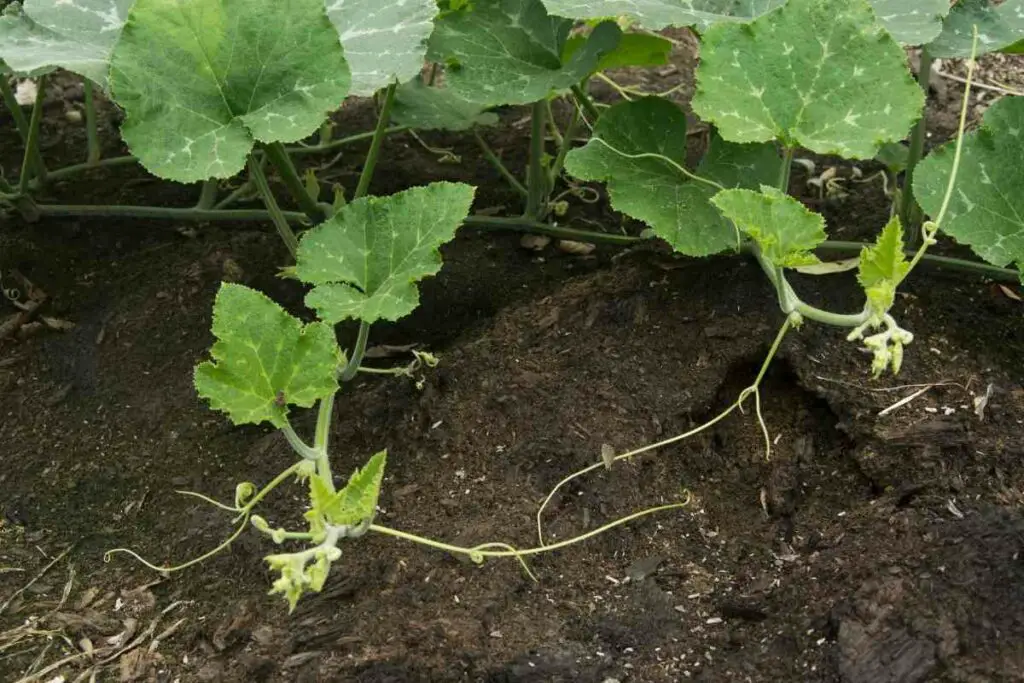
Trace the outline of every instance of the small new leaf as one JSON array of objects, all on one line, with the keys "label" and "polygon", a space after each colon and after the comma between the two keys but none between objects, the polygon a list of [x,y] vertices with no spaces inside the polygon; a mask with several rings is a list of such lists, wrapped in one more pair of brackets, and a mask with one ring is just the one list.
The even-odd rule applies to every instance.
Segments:
[{"label": "small new leaf", "polygon": [[715,123],[724,139],[736,142],[763,142],[778,139],[788,146],[801,146],[821,154],[834,154],[849,158],[870,159],[884,142],[903,139],[923,108],[924,96],[908,71],[903,49],[880,27],[865,0],[790,0],[787,5],[747,25],[721,24],[712,27],[703,37],[693,109],[703,119]]},{"label": "small new leaf", "polygon": [[[980,130],[965,134],[955,188],[940,229],[961,243],[970,245],[976,254],[996,266],[1014,265],[1024,272],[1024,177],[1019,168],[1024,155],[1024,97],[1006,97],[993,104],[985,114]],[[914,193],[925,212],[937,219],[953,167],[955,145],[954,141],[936,149],[920,163],[914,177]]]},{"label": "small new leaf", "polygon": [[[678,106],[663,98],[652,97],[618,104],[605,111],[595,126],[593,139],[584,147],[570,152],[565,163],[568,173],[585,180],[606,181],[611,202],[615,209],[646,223],[678,252],[693,256],[705,256],[739,246],[735,230],[708,201],[716,190],[714,186],[689,179],[678,169],[686,163],[686,116]],[[727,187],[757,187],[776,176],[779,160],[773,145],[737,145],[713,136],[707,153],[696,171],[697,175]]]},{"label": "small new leaf", "polygon": [[326,15],[323,0],[291,0],[285,5],[273,0],[136,0],[111,59],[111,87],[115,100],[126,112],[121,136],[148,171],[163,178],[183,182],[230,177],[241,171],[255,142],[295,142],[318,130],[327,112],[339,106],[348,92],[350,77],[338,34]]},{"label": "small new leaf", "polygon": [[321,516],[332,526],[351,526],[374,519],[386,462],[386,450],[373,455],[362,469],[357,469],[351,476],[346,486],[332,496],[318,477],[311,478],[311,498],[313,505],[311,513]]},{"label": "small new leaf", "polygon": [[381,319],[394,321],[412,312],[418,304],[419,296],[416,282],[435,273],[441,268],[440,245],[450,240],[468,214],[475,188],[461,183],[437,182],[385,197],[364,197],[347,204],[329,220],[307,232],[299,244],[295,276],[315,287],[306,295],[306,303],[317,311],[321,319],[334,324],[352,318],[368,323]]},{"label": "small new leaf", "polygon": [[710,199],[739,229],[751,237],[758,245],[765,257],[775,265],[784,268],[814,264],[820,261],[811,251],[825,240],[824,219],[820,215],[809,210],[795,199],[770,186],[762,186],[760,192],[743,189],[723,190]]},{"label": "small new leaf", "polygon": [[33,76],[51,71],[59,67],[86,77],[102,87],[107,88],[111,54],[134,0],[26,0],[23,6],[13,3],[7,6],[0,18],[0,58],[10,69],[22,75]]},{"label": "small new leaf", "polygon": [[194,374],[195,385],[201,397],[209,401],[211,408],[226,412],[235,424],[270,422],[277,427],[284,427],[288,405],[308,407],[337,390],[336,371],[344,363],[331,326],[317,322],[305,325],[263,294],[238,284],[224,283],[217,295],[214,306],[212,331],[217,340],[209,351],[213,360],[198,364]]},{"label": "small new leaf", "polygon": [[595,71],[602,56],[614,50],[619,42],[622,32],[614,22],[603,22],[592,31],[583,46],[563,63],[562,55],[572,24],[571,20],[549,16],[540,0],[474,0],[471,6],[439,16],[430,43],[429,59],[447,64],[446,83],[460,98],[488,106],[532,103],[546,98],[553,93],[566,91]]},{"label": "small new leaf", "polygon": [[896,289],[909,270],[909,265],[904,253],[903,231],[899,218],[894,216],[881,232],[874,245],[864,247],[860,255],[858,279],[864,289],[872,312],[879,318],[891,308],[894,302]]}]

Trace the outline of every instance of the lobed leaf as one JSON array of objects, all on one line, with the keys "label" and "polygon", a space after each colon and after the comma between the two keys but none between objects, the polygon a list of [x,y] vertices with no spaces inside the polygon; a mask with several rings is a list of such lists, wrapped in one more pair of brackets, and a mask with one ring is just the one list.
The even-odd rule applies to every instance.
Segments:
[{"label": "lobed leaf", "polygon": [[760,192],[744,189],[732,189],[719,192],[711,200],[738,228],[754,239],[767,259],[777,266],[785,268],[814,264],[820,261],[811,251],[826,239],[823,216],[809,210],[795,199],[770,186],[761,186]]},{"label": "lobed leaf", "polygon": [[972,50],[974,25],[978,30],[977,55],[1012,48],[1015,43],[1024,39],[1024,0],[1006,0],[1000,4],[987,0],[960,0],[949,12],[940,35],[927,46],[932,57],[945,58],[970,57]]},{"label": "lobed leaf", "polygon": [[711,28],[704,36],[693,109],[703,119],[714,122],[725,139],[736,142],[761,142],[778,139],[788,146],[801,146],[821,154],[835,154],[850,158],[870,159],[884,142],[902,139],[923,110],[924,96],[908,71],[903,49],[880,28],[865,0],[792,0],[784,7],[747,25],[720,24]]},{"label": "lobed leaf", "polygon": [[22,75],[35,76],[62,68],[85,77],[107,89],[111,54],[123,27],[133,0],[27,0],[22,6],[14,3],[6,7],[0,19],[0,58],[11,70]]},{"label": "lobed leaf", "polygon": [[201,363],[195,369],[194,382],[200,396],[209,401],[211,408],[226,412],[235,424],[270,422],[279,428],[285,424],[288,405],[307,407],[337,390],[336,373],[343,361],[332,326],[317,322],[305,325],[263,294],[238,284],[223,283],[217,295],[214,306],[212,331],[217,340],[209,351],[213,360]]},{"label": "lobed leaf", "polygon": [[[611,202],[616,210],[642,221],[677,251],[691,256],[704,256],[739,246],[735,230],[708,201],[717,188],[688,178],[672,163],[655,157],[631,158],[622,155],[656,154],[666,157],[681,167],[686,163],[686,116],[675,104],[661,98],[651,97],[615,105],[604,113],[595,126],[593,139],[584,147],[570,152],[565,162],[568,173],[585,180],[606,181]],[[771,180],[778,172],[779,159],[773,145],[738,145],[724,142],[715,137],[696,174],[727,187],[745,186],[754,187]]]},{"label": "lobed leaf", "polygon": [[332,323],[354,318],[369,323],[381,319],[396,320],[412,312],[418,304],[418,281],[437,272],[442,265],[438,247],[451,239],[468,214],[475,188],[461,183],[437,182],[385,197],[365,197],[347,204],[329,220],[307,232],[300,242],[295,269],[296,277],[315,286],[306,296],[306,303],[317,311],[321,319]]},{"label": "lobed leaf", "polygon": [[183,182],[229,177],[241,171],[255,142],[293,142],[311,134],[320,126],[326,113],[340,105],[348,90],[350,77],[338,36],[319,0],[136,0],[112,57],[111,84],[114,97],[127,113],[121,136],[148,171],[163,178]]},{"label": "lobed leaf", "polygon": [[422,69],[427,48],[427,41],[433,29],[433,22],[438,10],[436,0],[404,0],[400,2],[381,0],[327,0],[327,14],[338,31],[352,75],[351,95],[368,96],[395,81],[402,82],[409,80]]},{"label": "lobed leaf", "polygon": [[486,111],[486,107],[462,99],[448,88],[425,85],[419,77],[397,87],[391,111],[391,118],[394,123],[421,130],[438,130],[461,131],[468,130],[477,125],[491,126],[498,122],[497,114]]},{"label": "lobed leaf", "polygon": [[569,0],[543,0],[550,13],[576,19],[589,19],[616,16],[627,16],[651,30],[657,30],[671,26],[695,26],[701,31],[718,22],[742,22],[752,20],[784,4],[785,0]]},{"label": "lobed leaf", "polygon": [[928,43],[938,36],[942,30],[944,17],[949,13],[950,7],[949,0],[869,0],[878,20],[890,35],[903,45],[922,45]]},{"label": "lobed leaf", "polygon": [[462,99],[489,106],[532,103],[547,98],[551,93],[565,91],[596,71],[601,57],[615,49],[622,34],[615,22],[604,22],[593,29],[583,46],[564,62],[562,56],[572,24],[571,20],[549,16],[540,0],[475,0],[471,6],[442,15],[437,21],[430,43],[429,59],[447,64],[447,86]]},{"label": "lobed leaf", "polygon": [[[1006,97],[993,104],[985,114],[981,128],[964,136],[961,160],[954,191],[946,214],[939,228],[963,244],[970,245],[974,252],[990,263],[1001,267],[1013,264],[1024,272],[1024,176],[1020,169],[1024,153],[1024,97]],[[914,193],[924,211],[934,218],[939,213],[953,167],[955,140],[936,149],[920,163],[914,176]]]},{"label": "lobed leaf", "polygon": [[899,217],[895,215],[880,233],[874,245],[863,247],[860,256],[858,270],[858,279],[866,294],[870,308],[878,315],[884,314],[893,306],[896,289],[909,271],[909,264],[904,253],[903,229]]},{"label": "lobed leaf", "polygon": [[310,514],[324,517],[331,525],[355,525],[367,520],[372,520],[375,515],[386,462],[386,450],[373,455],[362,469],[356,469],[343,489],[332,494],[321,479],[317,476],[310,477],[311,497],[313,506]]}]

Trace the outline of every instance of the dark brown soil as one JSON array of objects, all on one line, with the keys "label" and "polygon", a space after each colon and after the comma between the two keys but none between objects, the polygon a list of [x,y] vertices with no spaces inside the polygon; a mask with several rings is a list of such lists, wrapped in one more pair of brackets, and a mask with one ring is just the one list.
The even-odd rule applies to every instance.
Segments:
[{"label": "dark brown soil", "polygon": [[[322,594],[305,599],[290,617],[282,600],[265,596],[270,580],[261,560],[274,546],[247,532],[228,551],[165,580],[122,555],[102,563],[105,550],[128,546],[157,564],[180,562],[213,548],[232,531],[227,514],[173,491],[185,488],[228,501],[238,481],[266,482],[293,461],[284,439],[262,428],[236,428],[200,403],[191,385],[191,367],[208,353],[211,298],[227,272],[300,311],[300,290],[273,275],[285,252],[265,226],[183,228],[148,221],[64,220],[3,226],[1,266],[15,267],[52,297],[45,312],[77,326],[0,345],[0,507],[0,606],[69,546],[73,549],[0,612],[0,680],[17,680],[41,653],[45,665],[130,629],[125,644],[152,628],[140,646],[113,657],[102,671],[113,680],[194,681],[640,681],[834,681],[870,683],[1020,681],[1024,665],[1024,326],[1021,304],[985,282],[921,269],[901,297],[896,314],[916,336],[899,377],[870,380],[868,359],[837,330],[810,324],[788,337],[760,392],[771,458],[751,403],[699,435],[573,482],[555,498],[544,519],[549,541],[570,538],[640,509],[693,497],[689,508],[658,514],[530,561],[536,584],[511,560],[478,565],[373,533],[346,546]],[[441,355],[441,365],[421,380],[362,378],[339,397],[333,433],[335,471],[342,477],[384,447],[390,458],[377,523],[463,545],[497,541],[533,547],[537,505],[563,476],[598,460],[604,444],[620,452],[678,435],[718,414],[752,381],[782,319],[757,265],[738,259],[676,260],[647,249],[585,258],[520,250],[517,236],[466,232],[444,250],[445,269],[423,287],[422,308],[407,320],[374,333],[373,344],[419,344]],[[390,139],[374,191],[385,194],[431,178],[463,179],[482,186],[481,208],[515,204],[465,139],[433,134],[430,145],[455,147],[462,164],[442,164],[408,138]],[[143,180],[137,169],[127,169],[55,190],[59,199],[188,205],[196,191]],[[818,205],[841,240],[869,235],[885,222],[885,200],[874,186]],[[807,300],[852,311],[861,304],[852,276],[796,279]],[[260,511],[274,523],[295,523],[301,510],[302,489],[288,486]],[[488,135],[521,168],[519,112],[508,112],[506,125]],[[370,126],[366,107],[343,110],[341,121],[356,131]],[[82,657],[60,670],[68,680],[97,662]],[[932,388],[884,417],[877,413],[927,385]],[[360,149],[354,148],[341,175],[354,173]],[[612,222],[598,207],[582,218]],[[671,88],[674,71],[650,86]]]}]

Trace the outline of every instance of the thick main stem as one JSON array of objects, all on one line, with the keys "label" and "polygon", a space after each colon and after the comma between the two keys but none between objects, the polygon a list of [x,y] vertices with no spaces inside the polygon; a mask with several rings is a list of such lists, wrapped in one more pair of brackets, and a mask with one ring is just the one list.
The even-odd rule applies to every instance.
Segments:
[{"label": "thick main stem", "polygon": [[[927,129],[927,107],[926,105],[912,133],[906,171],[900,200],[899,215],[906,229],[915,234],[922,219],[922,213],[913,194],[913,180],[916,167],[923,155]],[[922,47],[920,54],[917,79],[923,91],[926,102],[930,91],[930,81],[932,70],[933,58],[926,47]]]},{"label": "thick main stem", "polygon": [[259,161],[250,155],[248,166],[251,177],[263,201],[278,232],[294,260],[297,254],[298,241],[287,220],[276,201]]},{"label": "thick main stem", "polygon": [[91,80],[86,78],[83,81],[86,133],[87,139],[87,153],[86,164],[91,165],[95,164],[100,160],[102,153],[98,133],[98,126],[95,102],[95,95],[94,91],[95,87]]},{"label": "thick main stem", "polygon": [[486,230],[503,230],[533,234],[541,234],[564,239],[585,242],[602,243],[620,246],[631,246],[648,239],[635,236],[606,233],[562,227],[548,223],[536,221],[525,218],[515,218],[484,216],[470,216],[463,220],[463,225],[470,228]]},{"label": "thick main stem", "polygon": [[[280,142],[266,144],[263,148],[267,158],[277,171],[293,199],[299,207],[307,216],[313,224],[318,224],[324,221],[326,216],[314,198],[310,197],[287,152]],[[250,162],[250,169],[254,165]]]},{"label": "thick main stem", "polygon": [[28,188],[31,166],[36,165],[36,177],[40,183],[45,182],[46,172],[45,167],[41,161],[36,161],[39,156],[39,150],[38,146],[40,125],[42,117],[43,105],[45,97],[46,77],[42,75],[38,80],[36,97],[28,127],[18,189],[20,194],[25,194]]},{"label": "thick main stem", "polygon": [[[114,217],[160,219],[195,222],[238,221],[250,222],[265,221],[273,217],[267,210],[203,210],[192,208],[183,208],[123,205],[61,205],[39,204],[37,208],[40,215],[55,217]],[[280,211],[281,215],[289,222],[307,223],[306,215],[298,212]]]},{"label": "thick main stem", "polygon": [[546,101],[542,100],[535,103],[532,107],[532,118],[529,165],[527,181],[527,201],[523,217],[537,221],[543,217],[545,201],[548,193],[547,175],[544,168],[545,138],[545,132],[547,112]]},{"label": "thick main stem", "polygon": [[384,93],[376,127],[353,198],[357,199],[366,195],[370,186],[383,142],[387,135],[388,123],[397,85],[394,81],[387,88]]}]

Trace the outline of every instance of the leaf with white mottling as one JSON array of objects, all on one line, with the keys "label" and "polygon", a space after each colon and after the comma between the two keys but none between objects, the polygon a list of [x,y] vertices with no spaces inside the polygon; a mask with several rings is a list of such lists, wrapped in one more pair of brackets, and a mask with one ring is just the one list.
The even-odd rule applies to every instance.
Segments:
[{"label": "leaf with white mottling", "polygon": [[942,33],[927,47],[932,57],[943,58],[969,57],[972,50],[974,25],[978,27],[978,41],[977,54],[981,55],[1007,48],[1024,38],[1024,0],[1006,0],[1000,6],[989,0],[962,0],[951,9],[944,23]]},{"label": "leaf with white mottling", "polygon": [[[689,179],[670,163],[655,157],[630,158],[622,155],[659,154],[683,167],[686,155],[686,115],[675,104],[662,98],[650,97],[615,105],[604,113],[595,126],[594,137],[585,147],[570,152],[566,161],[566,171],[580,179],[606,181],[610,200],[616,210],[642,221],[677,251],[691,256],[703,256],[738,247],[737,232],[708,201],[717,190],[712,186]],[[778,174],[779,158],[773,144],[739,145],[723,142],[716,135],[696,173],[727,187],[756,187],[773,179]]]},{"label": "leaf with white mottling", "polygon": [[399,86],[396,90],[391,112],[392,121],[397,124],[407,126],[413,129],[463,131],[479,125],[489,126],[498,123],[498,116],[491,112],[486,111],[484,106],[461,99],[448,88],[427,86],[418,77]]},{"label": "leaf with white mottling", "polygon": [[[1024,273],[1024,176],[1021,172],[1021,161],[1024,157],[1024,97],[1006,97],[993,104],[985,114],[981,128],[964,136],[961,160],[951,201],[940,228],[959,242],[970,245],[974,252],[990,263],[1001,267],[1014,264]],[[953,167],[955,142],[950,142],[935,150],[919,164],[914,176],[914,195],[926,213],[935,218],[939,212]]]},{"label": "leaf with white mottling", "polygon": [[27,0],[21,8],[15,3],[8,6],[0,19],[0,59],[16,73],[32,76],[48,72],[59,67],[86,77],[106,89],[107,85],[111,53],[122,29],[129,10],[134,0]]},{"label": "leaf with white mottling", "polygon": [[821,215],[811,211],[795,199],[768,185],[761,187],[760,192],[744,189],[731,189],[722,191],[711,198],[711,202],[742,231],[749,235],[758,245],[767,260],[779,267],[792,267],[816,264],[820,260],[810,251],[825,241],[824,220]]},{"label": "leaf with white mottling", "polygon": [[564,62],[562,55],[573,21],[548,15],[540,0],[475,0],[472,6],[439,17],[430,42],[429,59],[447,64],[446,83],[461,99],[491,106],[534,103],[554,93],[566,91],[595,71],[602,56],[614,50],[623,34],[614,22],[604,22],[593,29],[584,45]]},{"label": "leaf with white mottling", "polygon": [[869,0],[880,23],[893,38],[905,45],[923,45],[934,39],[942,30],[943,18],[949,13],[949,0]]},{"label": "leaf with white mottling", "polygon": [[348,91],[350,77],[338,36],[320,0],[137,0],[112,56],[111,87],[115,100],[127,113],[121,135],[144,166],[155,175],[182,183],[229,177],[241,171],[255,142],[294,142],[311,134],[321,125],[327,112],[340,105]]},{"label": "leaf with white mottling", "polygon": [[474,187],[460,183],[436,182],[426,186],[413,188],[387,197],[364,197],[347,204],[329,220],[307,232],[300,242],[295,269],[298,278],[315,286],[306,296],[306,304],[316,310],[322,320],[334,323],[353,318],[368,323],[381,319],[394,321],[412,312],[420,301],[416,282],[435,273],[441,268],[440,245],[451,240],[468,214],[474,193]]},{"label": "leaf with white mottling", "polygon": [[235,424],[257,424],[267,421],[280,428],[285,424],[288,404],[308,407],[337,390],[336,372],[344,361],[332,327],[320,322],[305,325],[263,294],[242,285],[223,283],[214,303],[212,331],[217,339],[209,352],[213,360],[201,363],[195,368],[194,381],[199,395],[208,400],[212,408],[226,412]]},{"label": "leaf with white mottling", "polygon": [[427,41],[433,29],[433,21],[439,10],[435,0],[327,0],[327,12],[338,31],[352,75],[351,95],[368,96],[395,81],[403,82],[409,80],[422,69],[427,48]]},{"label": "leaf with white mottling", "polygon": [[657,30],[671,26],[695,26],[701,31],[713,24],[721,22],[743,22],[752,20],[784,4],[786,0],[543,0],[549,12],[556,15],[579,19],[625,16],[638,22],[648,29]]},{"label": "leaf with white mottling", "polygon": [[784,7],[746,25],[719,24],[704,34],[693,110],[704,119],[715,123],[724,138],[736,142],[760,142],[778,139],[787,145],[801,146],[821,154],[835,154],[849,158],[870,159],[884,142],[902,139],[920,115],[925,98],[908,71],[903,49],[881,29],[865,0],[792,0]]}]

